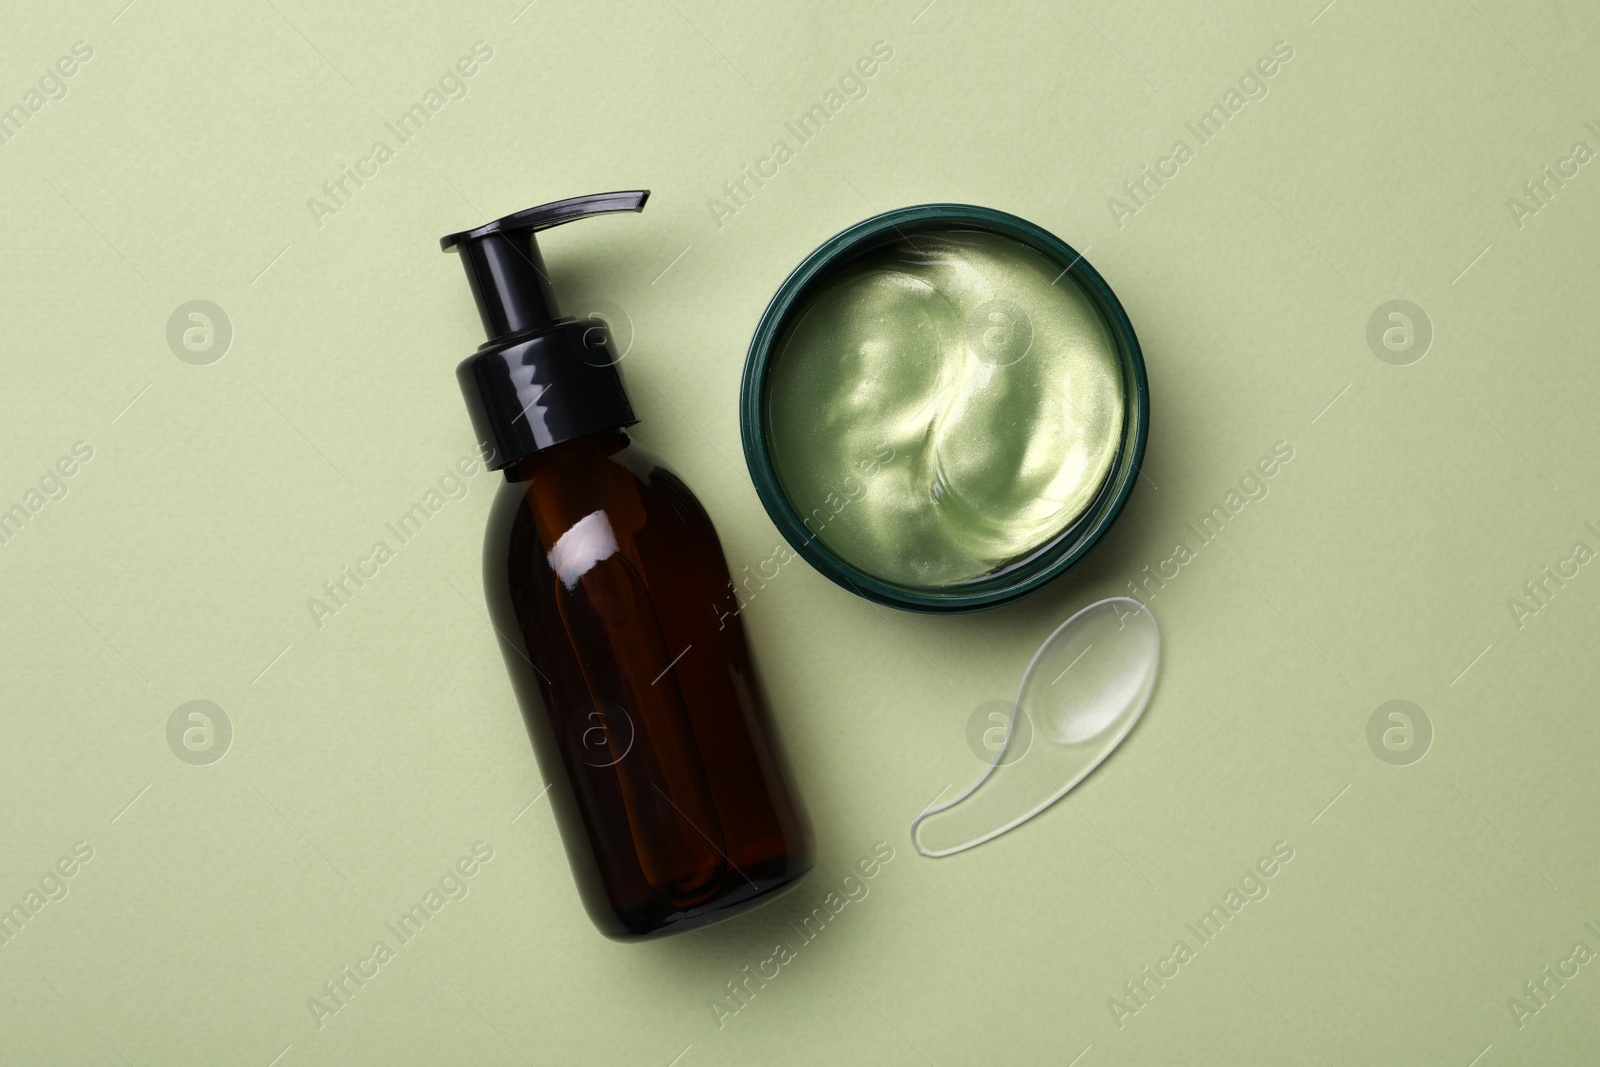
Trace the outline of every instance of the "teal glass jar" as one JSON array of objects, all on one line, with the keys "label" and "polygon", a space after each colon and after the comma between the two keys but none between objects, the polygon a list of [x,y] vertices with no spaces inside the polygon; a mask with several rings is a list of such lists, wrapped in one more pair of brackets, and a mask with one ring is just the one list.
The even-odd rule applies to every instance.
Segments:
[{"label": "teal glass jar", "polygon": [[759,322],[749,349],[741,387],[741,436],[750,475],[768,514],[794,551],[836,583],[872,601],[906,610],[934,613],[974,611],[1011,602],[1042,587],[1080,560],[1115,522],[1133,488],[1145,448],[1149,416],[1147,375],[1135,331],[1110,287],[1084,258],[1055,235],[1017,216],[971,205],[933,204],[896,209],[859,222],[820,245],[783,282]]}]

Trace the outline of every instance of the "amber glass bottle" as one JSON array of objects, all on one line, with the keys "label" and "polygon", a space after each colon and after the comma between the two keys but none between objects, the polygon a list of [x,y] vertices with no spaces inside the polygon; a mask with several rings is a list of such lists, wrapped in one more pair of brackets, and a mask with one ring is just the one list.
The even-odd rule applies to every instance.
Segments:
[{"label": "amber glass bottle", "polygon": [[647,194],[625,192],[544,205],[443,240],[462,254],[490,340],[458,370],[478,430],[505,480],[494,503],[485,545],[485,588],[493,619],[586,908],[601,932],[621,940],[659,935],[713,922],[755,905],[794,883],[812,865],[812,842],[746,641],[720,542],[704,509],[682,481],[632,442],[622,428],[634,422],[604,330],[558,317],[533,232],[602,211],[640,210]]}]

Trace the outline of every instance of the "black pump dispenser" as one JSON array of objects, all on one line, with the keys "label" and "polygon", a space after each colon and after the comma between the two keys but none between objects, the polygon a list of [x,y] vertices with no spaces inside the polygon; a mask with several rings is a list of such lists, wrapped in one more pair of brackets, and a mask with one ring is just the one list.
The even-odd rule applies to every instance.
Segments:
[{"label": "black pump dispenser", "polygon": [[440,239],[442,250],[459,252],[488,340],[456,369],[475,428],[488,453],[486,463],[495,470],[542,448],[602,430],[624,427],[638,422],[625,395],[605,331],[590,323],[562,317],[534,235],[538,231],[595,214],[642,210],[650,192],[643,190],[589,195],[533,207]]}]

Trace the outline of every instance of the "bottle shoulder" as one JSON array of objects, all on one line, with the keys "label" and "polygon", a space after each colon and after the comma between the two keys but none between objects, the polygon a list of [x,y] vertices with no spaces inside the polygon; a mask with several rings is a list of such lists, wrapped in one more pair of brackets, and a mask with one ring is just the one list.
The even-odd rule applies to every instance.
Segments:
[{"label": "bottle shoulder", "polygon": [[526,549],[536,542],[548,553],[562,537],[587,520],[590,529],[599,523],[599,512],[615,537],[654,539],[664,535],[678,542],[702,538],[721,550],[710,517],[687,484],[651,451],[631,441],[621,448],[572,449],[554,461],[515,468],[498,489],[490,513],[490,539],[517,542],[506,546],[508,550]]}]

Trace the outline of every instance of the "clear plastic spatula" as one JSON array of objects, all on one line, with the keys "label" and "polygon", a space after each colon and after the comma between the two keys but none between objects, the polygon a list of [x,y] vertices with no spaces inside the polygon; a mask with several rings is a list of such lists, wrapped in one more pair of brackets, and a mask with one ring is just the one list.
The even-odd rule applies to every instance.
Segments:
[{"label": "clear plastic spatula", "polygon": [[[1025,672],[1012,709],[1005,742],[978,780],[956,798],[926,810],[911,822],[912,845],[925,857],[944,857],[972,848],[1019,826],[1060,799],[1114,751],[1140,718],[1154,690],[1160,659],[1160,636],[1153,614],[1137,600],[1117,596],[1086,606],[1059,626],[1038,649]],[[1019,707],[1032,723],[1032,740],[1015,726]],[[1030,745],[1019,757],[1006,751],[1013,743]]]}]

